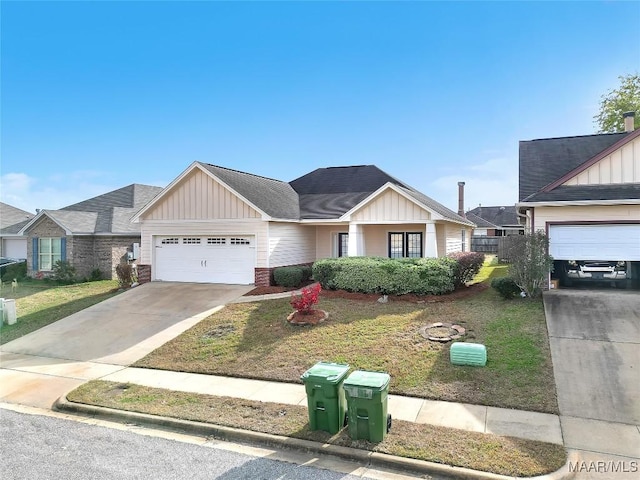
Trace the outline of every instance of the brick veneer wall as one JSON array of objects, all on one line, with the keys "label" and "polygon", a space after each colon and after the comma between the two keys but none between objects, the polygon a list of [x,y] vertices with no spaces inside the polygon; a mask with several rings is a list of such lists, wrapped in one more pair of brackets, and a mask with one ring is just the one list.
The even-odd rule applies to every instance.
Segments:
[{"label": "brick veneer wall", "polygon": [[151,265],[145,264],[138,264],[137,267],[138,282],[141,284],[143,283],[147,283],[151,282]]},{"label": "brick veneer wall", "polygon": [[[38,272],[33,270],[33,237],[50,237],[57,238],[66,237],[65,231],[54,222],[47,217],[43,217],[39,222],[30,229],[29,235],[27,241],[27,276],[33,276]],[[69,255],[69,243],[67,239],[67,258]]]}]

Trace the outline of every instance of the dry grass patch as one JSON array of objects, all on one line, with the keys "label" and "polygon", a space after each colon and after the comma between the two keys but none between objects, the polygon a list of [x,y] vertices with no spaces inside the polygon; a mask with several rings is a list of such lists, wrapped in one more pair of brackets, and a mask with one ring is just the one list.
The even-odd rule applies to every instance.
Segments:
[{"label": "dry grass patch", "polygon": [[100,381],[93,381],[79,387],[67,396],[70,401],[124,410],[209,423],[231,427],[345,446],[512,476],[532,476],[545,474],[560,469],[566,460],[566,452],[562,446],[548,443],[492,435],[400,421],[394,421],[392,429],[383,442],[376,444],[361,440],[352,441],[346,429],[333,436],[325,432],[309,431],[306,407],[253,401],[233,398],[172,391],[135,385]]},{"label": "dry grass patch", "polygon": [[[288,299],[229,305],[136,363],[140,367],[292,382],[299,382],[300,375],[319,360],[350,364],[353,368],[388,372],[392,379],[390,391],[397,394],[433,399],[470,403],[553,413],[557,413],[557,402],[542,302],[526,300],[503,301],[493,290],[487,290],[473,297],[450,302],[428,303],[390,302],[384,305],[373,301],[338,298],[321,298],[319,308],[329,312],[330,318],[320,325],[309,327],[292,326],[284,320],[291,310]],[[432,343],[419,334],[420,327],[435,322],[457,323],[468,329],[464,340],[487,344],[488,364],[485,368],[453,366],[449,361],[449,344]]]}]

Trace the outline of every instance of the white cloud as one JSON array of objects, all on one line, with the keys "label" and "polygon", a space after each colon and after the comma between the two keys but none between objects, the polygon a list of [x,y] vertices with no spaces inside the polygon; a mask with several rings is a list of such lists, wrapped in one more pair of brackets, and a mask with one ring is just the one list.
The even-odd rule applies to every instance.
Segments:
[{"label": "white cloud", "polygon": [[0,200],[15,207],[34,213],[37,209],[57,209],[107,192],[121,187],[124,185],[111,185],[103,180],[112,180],[108,174],[92,171],[78,171],[63,175],[57,174],[47,178],[36,178],[24,173],[8,173],[0,176]]}]

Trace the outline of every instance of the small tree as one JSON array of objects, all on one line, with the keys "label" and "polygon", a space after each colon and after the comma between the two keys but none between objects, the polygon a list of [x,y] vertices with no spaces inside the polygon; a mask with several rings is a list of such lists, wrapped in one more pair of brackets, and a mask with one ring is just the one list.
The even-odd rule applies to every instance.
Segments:
[{"label": "small tree", "polygon": [[130,287],[135,280],[135,271],[131,264],[126,264],[122,263],[117,265],[115,270],[118,278],[119,285],[121,288],[125,288]]},{"label": "small tree", "polygon": [[619,76],[620,84],[619,88],[610,90],[601,98],[599,113],[594,116],[594,121],[598,125],[600,133],[609,133],[624,132],[624,126],[623,113],[631,111],[636,111],[635,124],[635,128],[640,128],[640,75],[636,74],[632,74]]},{"label": "small tree", "polygon": [[549,240],[546,234],[541,230],[531,234],[509,236],[507,242],[507,252],[511,262],[508,269],[509,275],[528,297],[535,298],[540,296],[548,278],[549,273],[553,266],[553,259],[548,253]]},{"label": "small tree", "polygon": [[59,260],[54,263],[52,271],[53,273],[53,279],[61,283],[66,284],[70,284],[74,282],[76,273],[76,269],[67,261]]},{"label": "small tree", "polygon": [[292,294],[292,298],[290,303],[296,311],[304,315],[310,314],[314,311],[313,307],[318,301],[321,288],[320,284],[318,283],[303,289],[299,295]]}]

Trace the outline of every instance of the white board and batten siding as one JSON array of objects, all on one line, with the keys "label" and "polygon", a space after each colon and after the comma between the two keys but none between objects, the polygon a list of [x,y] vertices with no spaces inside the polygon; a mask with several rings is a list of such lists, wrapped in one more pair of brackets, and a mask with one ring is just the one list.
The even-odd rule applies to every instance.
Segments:
[{"label": "white board and batten siding", "polygon": [[269,267],[275,267],[310,263],[316,260],[316,226],[305,226],[293,223],[283,223],[271,222],[269,225]]},{"label": "white board and batten siding", "polygon": [[352,214],[350,220],[359,223],[379,223],[400,221],[405,222],[418,222],[431,220],[431,213],[417,205],[414,201],[410,200],[393,190],[389,190],[375,198],[358,210]]},{"label": "white board and batten siding", "polygon": [[567,225],[550,225],[549,232],[549,253],[556,260],[603,260],[640,261],[640,223],[634,224]]},{"label": "white board and batten siding", "polygon": [[636,138],[597,162],[587,169],[565,182],[564,185],[598,185],[613,184],[640,183],[640,138]]}]

